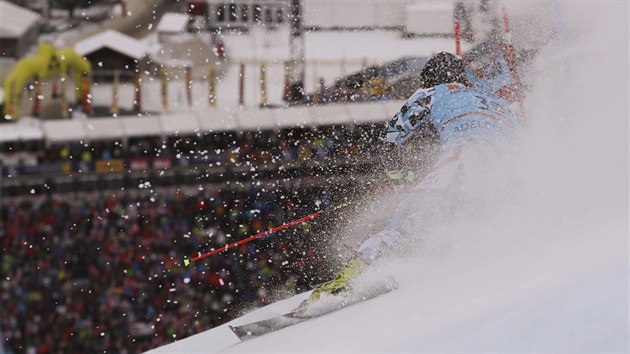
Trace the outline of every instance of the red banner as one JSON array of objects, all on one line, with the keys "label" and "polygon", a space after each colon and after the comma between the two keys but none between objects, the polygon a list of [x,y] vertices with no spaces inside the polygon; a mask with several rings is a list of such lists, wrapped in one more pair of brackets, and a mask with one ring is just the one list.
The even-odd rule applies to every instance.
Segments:
[{"label": "red banner", "polygon": [[153,161],[153,167],[158,169],[167,168],[173,165],[170,157],[166,157],[162,156],[160,157],[156,157]]}]

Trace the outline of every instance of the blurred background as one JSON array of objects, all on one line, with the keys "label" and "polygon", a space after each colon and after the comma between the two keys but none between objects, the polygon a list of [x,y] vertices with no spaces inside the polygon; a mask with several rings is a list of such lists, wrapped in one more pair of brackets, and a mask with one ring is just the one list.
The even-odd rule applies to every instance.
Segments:
[{"label": "blurred background", "polygon": [[[362,202],[390,183],[383,177],[379,139],[385,124],[420,85],[418,76],[428,57],[442,50],[458,54],[487,77],[497,74],[497,58],[507,59],[512,74],[527,71],[531,58],[558,28],[541,18],[535,38],[511,35],[506,10],[494,0],[467,1],[177,0],[0,0],[0,216],[0,353],[139,353],[227,322],[247,310],[308,289],[328,278],[353,248],[335,236],[346,218],[361,209]],[[183,267],[183,260],[348,200],[354,206]],[[512,81],[494,89],[517,107],[529,83],[512,75]]]}]

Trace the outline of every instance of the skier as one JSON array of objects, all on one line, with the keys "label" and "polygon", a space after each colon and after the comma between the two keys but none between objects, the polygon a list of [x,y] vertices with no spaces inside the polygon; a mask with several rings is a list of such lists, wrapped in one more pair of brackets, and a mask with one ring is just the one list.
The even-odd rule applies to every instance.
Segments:
[{"label": "skier", "polygon": [[[427,61],[421,73],[422,86],[406,102],[386,127],[384,141],[395,148],[396,156],[391,159],[399,169],[387,171],[389,178],[409,181],[405,197],[399,204],[392,219],[382,231],[369,238],[358,248],[357,253],[333,279],[316,287],[307,301],[317,300],[324,294],[334,294],[347,289],[354,278],[377,259],[384,257],[394,249],[400,249],[411,242],[411,234],[417,226],[408,220],[417,220],[421,223],[438,214],[436,204],[449,203],[443,191],[448,191],[460,186],[468,165],[476,157],[488,156],[509,141],[510,134],[517,122],[506,101],[485,89],[489,85],[478,84],[478,78],[468,77],[463,62],[452,54],[443,51]],[[437,157],[428,174],[418,182],[414,181],[415,176],[413,162],[415,157],[424,155],[427,145],[427,138],[437,141]]]}]

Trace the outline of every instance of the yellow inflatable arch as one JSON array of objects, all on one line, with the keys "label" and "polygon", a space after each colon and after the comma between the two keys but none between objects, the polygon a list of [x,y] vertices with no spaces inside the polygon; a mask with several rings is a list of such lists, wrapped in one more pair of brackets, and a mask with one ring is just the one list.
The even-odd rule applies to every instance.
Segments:
[{"label": "yellow inflatable arch", "polygon": [[16,119],[19,115],[19,109],[22,93],[25,85],[29,79],[34,78],[41,80],[64,76],[68,75],[68,70],[72,68],[75,86],[75,94],[77,99],[82,98],[84,94],[81,82],[83,76],[90,74],[92,69],[90,62],[80,56],[71,48],[67,48],[56,51],[52,45],[47,43],[42,43],[39,46],[35,55],[21,60],[14,67],[5,80],[4,105],[4,117],[9,120]]}]

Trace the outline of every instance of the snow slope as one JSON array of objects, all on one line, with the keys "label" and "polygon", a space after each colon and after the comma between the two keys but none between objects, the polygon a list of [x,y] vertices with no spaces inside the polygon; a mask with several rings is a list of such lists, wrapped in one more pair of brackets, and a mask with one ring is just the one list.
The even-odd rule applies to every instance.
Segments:
[{"label": "snow slope", "polygon": [[[423,233],[423,246],[411,254],[379,265],[359,280],[359,285],[394,275],[399,285],[398,290],[358,305],[258,338],[239,343],[225,325],[154,350],[149,353],[269,352],[444,353],[624,353],[628,352],[628,57],[628,3],[603,1],[599,2],[558,2],[556,21],[551,25],[560,34],[540,52],[532,72],[534,85],[526,103],[528,121],[515,149],[507,161],[493,161],[479,173],[479,180],[467,183],[473,203],[446,216],[448,221]],[[237,324],[269,317],[300,301],[303,294],[250,313],[233,321]],[[513,16],[536,16],[537,2],[507,3]],[[536,27],[515,27],[514,31],[536,37]]]}]

